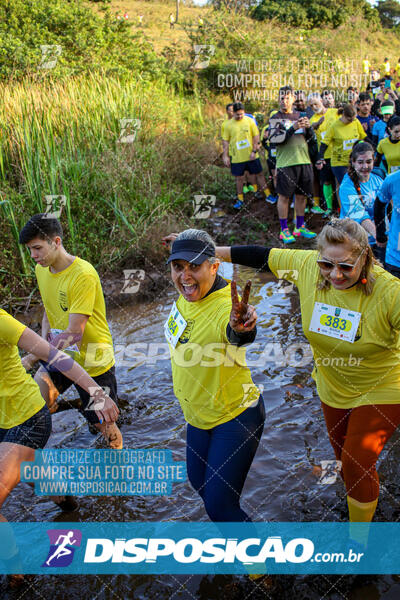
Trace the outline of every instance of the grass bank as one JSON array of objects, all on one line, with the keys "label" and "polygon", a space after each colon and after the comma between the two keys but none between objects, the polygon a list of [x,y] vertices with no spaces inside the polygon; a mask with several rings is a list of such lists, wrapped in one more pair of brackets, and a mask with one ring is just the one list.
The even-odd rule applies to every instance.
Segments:
[{"label": "grass bank", "polygon": [[[222,197],[229,177],[224,170],[211,166],[218,154],[215,138],[215,126],[208,113],[215,112],[212,106],[205,108],[196,97],[185,98],[162,81],[155,83],[141,82],[132,77],[123,81],[95,75],[72,78],[65,81],[35,83],[1,84],[0,131],[1,236],[3,249],[0,258],[0,283],[3,289],[3,302],[13,295],[21,295],[32,286],[33,266],[25,251],[17,244],[18,230],[31,214],[46,211],[46,195],[65,196],[65,206],[61,214],[67,249],[96,265],[103,273],[117,268],[121,261],[134,256],[137,263],[146,254],[156,264],[158,259],[159,235],[166,227],[192,223],[194,193],[217,193]],[[136,130],[124,129],[122,119],[133,119]],[[59,207],[60,200],[56,199],[55,210]]]}]

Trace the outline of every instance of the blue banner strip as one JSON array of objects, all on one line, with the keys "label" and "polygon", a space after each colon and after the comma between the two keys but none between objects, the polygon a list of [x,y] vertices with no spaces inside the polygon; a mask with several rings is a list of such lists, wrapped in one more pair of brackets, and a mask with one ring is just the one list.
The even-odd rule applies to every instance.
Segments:
[{"label": "blue banner strip", "polygon": [[117,523],[113,522],[69,523],[20,523],[0,523],[0,573],[63,574],[240,574],[259,573],[284,574],[398,574],[400,561],[400,523],[331,523],[327,522],[285,523],[222,523],[178,522]]}]

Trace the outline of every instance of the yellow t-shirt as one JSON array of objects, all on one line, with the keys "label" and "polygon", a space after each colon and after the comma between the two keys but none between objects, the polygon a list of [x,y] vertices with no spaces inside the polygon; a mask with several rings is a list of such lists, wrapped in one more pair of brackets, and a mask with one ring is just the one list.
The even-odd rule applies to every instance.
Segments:
[{"label": "yellow t-shirt", "polygon": [[388,165],[389,174],[393,173],[400,169],[400,141],[396,143],[392,143],[389,138],[383,138],[379,143],[377,148],[377,152],[384,155]]},{"label": "yellow t-shirt", "polygon": [[331,166],[347,166],[353,145],[357,140],[366,138],[366,133],[357,117],[351,123],[347,124],[343,123],[340,118],[332,122],[325,135],[324,142],[327,145],[331,145]]},{"label": "yellow t-shirt", "polygon": [[400,78],[400,62],[398,62],[395,67],[395,70],[398,77]]},{"label": "yellow t-shirt", "polygon": [[17,346],[19,339],[27,327],[0,308],[0,428],[9,429],[23,423],[39,411],[46,404],[41,396],[38,385],[22,366]]},{"label": "yellow t-shirt", "polygon": [[209,429],[235,418],[260,397],[260,392],[253,382],[245,358],[246,349],[229,344],[226,334],[226,330],[232,306],[230,284],[196,302],[188,302],[181,295],[176,303],[177,307],[187,324],[175,348],[170,347],[174,392],[180,403],[186,421],[192,425],[201,429]]},{"label": "yellow t-shirt", "polygon": [[388,61],[382,64],[381,70],[384,74],[385,75],[390,75],[390,62]]},{"label": "yellow t-shirt", "polygon": [[362,61],[362,65],[363,71],[365,74],[369,74],[370,69],[370,65],[369,60],[365,59]]},{"label": "yellow t-shirt", "polygon": [[[320,147],[321,142],[326,143],[325,140],[326,133],[332,123],[338,118],[337,109],[335,108],[328,108],[324,115],[315,114],[314,113],[310,119],[310,123],[318,122],[322,115],[324,116],[324,120],[319,127],[315,131],[318,143],[318,147]],[[329,145],[324,154],[324,158],[331,159],[331,148]]]},{"label": "yellow t-shirt", "polygon": [[[250,158],[253,148],[253,137],[259,135],[258,129],[254,121],[249,117],[244,116],[240,121],[233,118],[228,121],[225,126],[222,135],[222,139],[229,142],[229,154],[232,158],[232,163],[236,163],[247,162]],[[256,153],[255,158],[259,157],[258,153]]]},{"label": "yellow t-shirt", "polygon": [[[326,290],[318,290],[319,267],[316,262],[318,255],[318,251],[272,249],[269,256],[269,266],[276,276],[278,270],[289,270],[288,279],[292,278],[299,290],[303,331],[311,346],[315,363],[313,374],[320,399],[325,403],[333,407],[346,409],[369,404],[400,404],[400,280],[378,266],[373,267],[376,278],[372,294],[367,296],[361,291],[359,284],[347,290],[335,290],[332,286]],[[309,328],[315,302],[320,302],[361,313],[361,320],[353,343],[310,331]],[[297,272],[297,279],[293,278],[293,271]]]},{"label": "yellow t-shirt", "polygon": [[66,330],[68,326],[70,313],[84,314],[89,316],[79,348],[79,352],[69,352],[78,363],[93,377],[100,375],[110,369],[115,364],[112,340],[106,317],[105,303],[100,281],[98,274],[92,265],[83,259],[76,257],[73,263],[62,271],[54,274],[50,272],[49,268],[36,265],[36,275],[42,300],[52,329],[61,330]]}]

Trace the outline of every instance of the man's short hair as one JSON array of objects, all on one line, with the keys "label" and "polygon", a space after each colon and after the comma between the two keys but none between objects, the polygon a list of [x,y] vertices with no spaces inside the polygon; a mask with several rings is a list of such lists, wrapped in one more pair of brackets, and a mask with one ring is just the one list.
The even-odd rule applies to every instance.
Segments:
[{"label": "man's short hair", "polygon": [[240,102],[237,102],[233,104],[233,108],[234,112],[236,112],[240,110],[245,110],[244,104]]},{"label": "man's short hair", "polygon": [[232,103],[228,103],[225,108],[227,111],[228,109],[229,108],[234,106],[234,104]]},{"label": "man's short hair", "polygon": [[290,85],[284,85],[286,86],[282,86],[279,90],[279,97],[283,96],[281,95],[286,95],[290,93],[290,94],[294,95],[294,88]]},{"label": "man's short hair", "polygon": [[22,229],[19,235],[19,244],[26,244],[36,238],[39,238],[43,240],[50,241],[56,236],[63,237],[63,232],[61,224],[56,218],[50,218],[44,213],[42,213],[33,215]]},{"label": "man's short hair", "polygon": [[358,101],[361,102],[371,100],[370,94],[367,92],[361,92],[359,95]]}]

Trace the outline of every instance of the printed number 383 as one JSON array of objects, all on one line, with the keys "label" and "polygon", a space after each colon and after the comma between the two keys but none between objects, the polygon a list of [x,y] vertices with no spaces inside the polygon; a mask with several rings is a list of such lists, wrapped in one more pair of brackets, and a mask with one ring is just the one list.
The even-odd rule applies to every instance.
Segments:
[{"label": "printed number 383", "polygon": [[320,323],[329,327],[343,331],[349,331],[351,328],[351,322],[344,319],[340,319],[340,318],[329,315],[323,314],[320,318]]}]

